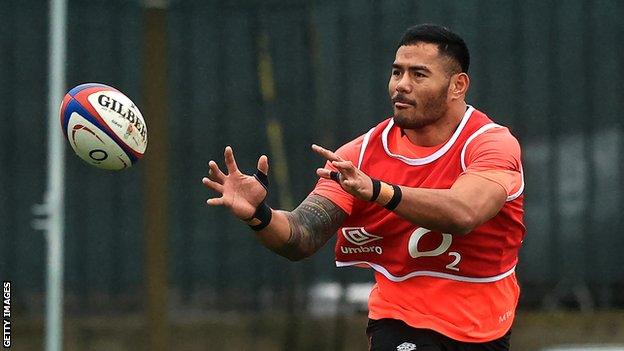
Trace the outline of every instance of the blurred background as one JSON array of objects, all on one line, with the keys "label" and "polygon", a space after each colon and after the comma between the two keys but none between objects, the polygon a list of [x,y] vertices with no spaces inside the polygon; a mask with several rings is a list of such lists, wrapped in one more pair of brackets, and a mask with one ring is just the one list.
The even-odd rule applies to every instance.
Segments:
[{"label": "blurred background", "polygon": [[[92,168],[75,156],[65,141],[64,194],[64,347],[73,350],[365,350],[366,299],[373,279],[369,270],[335,268],[332,241],[312,258],[294,264],[261,247],[249,229],[222,210],[204,206],[211,193],[200,184],[210,158],[222,162],[223,147],[232,144],[240,167],[250,173],[262,152],[269,155],[272,185],[269,204],[291,210],[311,191],[316,181],[314,170],[324,162],[310,151],[311,142],[335,149],[391,114],[386,88],[397,42],[408,25],[429,22],[445,25],[462,35],[471,50],[471,86],[468,102],[510,128],[523,145],[527,233],[517,271],[523,290],[512,339],[513,350],[536,350],[559,344],[624,344],[624,183],[624,120],[621,115],[624,105],[624,1],[461,0],[410,1],[400,0],[235,0],[209,1],[69,0],[67,14],[66,90],[83,82],[98,82],[114,86],[129,96],[142,111],[148,125],[149,143],[145,158],[130,170],[114,173]],[[36,207],[46,195],[50,4],[43,0],[1,1],[0,6],[0,179],[0,278],[12,281],[12,337],[15,350],[44,349],[46,239],[36,224]]]}]

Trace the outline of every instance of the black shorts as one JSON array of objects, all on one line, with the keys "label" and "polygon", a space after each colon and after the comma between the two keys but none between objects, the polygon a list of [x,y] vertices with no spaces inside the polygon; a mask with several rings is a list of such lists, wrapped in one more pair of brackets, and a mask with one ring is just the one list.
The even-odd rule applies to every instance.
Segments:
[{"label": "black shorts", "polygon": [[511,331],[499,339],[484,343],[472,343],[456,341],[432,330],[426,329],[419,329],[411,327],[399,320],[391,319],[385,319],[375,320],[369,319],[368,325],[366,330],[369,340],[369,350],[374,351],[509,351]]}]

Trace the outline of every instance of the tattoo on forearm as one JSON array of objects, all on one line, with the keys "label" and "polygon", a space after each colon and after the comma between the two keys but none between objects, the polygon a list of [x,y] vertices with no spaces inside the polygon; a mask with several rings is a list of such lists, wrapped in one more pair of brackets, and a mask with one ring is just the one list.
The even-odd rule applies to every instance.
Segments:
[{"label": "tattoo on forearm", "polygon": [[283,247],[278,250],[280,254],[291,259],[300,259],[311,255],[324,245],[340,226],[346,216],[345,212],[329,200],[319,195],[310,195],[293,211],[287,214],[291,230],[289,240]]}]

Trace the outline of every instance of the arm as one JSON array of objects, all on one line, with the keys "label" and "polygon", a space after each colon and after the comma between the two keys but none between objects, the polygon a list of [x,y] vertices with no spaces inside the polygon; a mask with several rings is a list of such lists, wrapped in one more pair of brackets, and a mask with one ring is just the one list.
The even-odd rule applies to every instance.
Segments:
[{"label": "arm", "polygon": [[[275,252],[291,260],[299,260],[311,255],[321,248],[336,231],[346,216],[345,212],[329,200],[319,195],[310,195],[292,212],[272,210],[272,216],[268,225],[257,233],[257,237],[263,245]],[[214,161],[210,161],[208,177],[202,179],[203,185],[221,194],[221,197],[207,200],[207,204],[213,206],[223,206],[229,209],[232,214],[243,221],[250,221],[257,207],[267,195],[266,189],[252,176],[246,175],[239,171],[235,161],[232,149],[228,146],[224,152],[227,174],[223,173]],[[258,169],[264,173],[268,174],[268,159],[263,154],[258,161]]]},{"label": "arm", "polygon": [[[396,214],[417,225],[433,230],[453,234],[465,234],[494,216],[504,205],[506,198],[505,189],[493,181],[471,174],[463,174],[453,185],[450,189],[436,189],[414,188],[400,186],[403,195],[401,201],[394,210]],[[349,161],[344,160],[334,153],[319,146],[313,145],[314,151],[329,160],[340,172],[339,183],[348,192],[361,200],[370,200],[373,192],[371,178],[358,169]],[[330,179],[330,171],[326,169],[318,169],[317,174],[321,177]]]},{"label": "arm", "polygon": [[429,229],[452,234],[465,234],[495,216],[505,204],[506,196],[505,189],[496,183],[476,175],[464,174],[456,181],[450,189],[432,189],[401,187],[403,195],[402,200],[394,211],[398,215],[412,222]]},{"label": "arm", "polygon": [[282,256],[294,261],[300,260],[310,256],[320,249],[338,229],[346,216],[345,212],[329,200],[319,195],[310,195],[292,212],[274,210],[272,220],[266,228],[257,233],[257,237],[263,245]]}]

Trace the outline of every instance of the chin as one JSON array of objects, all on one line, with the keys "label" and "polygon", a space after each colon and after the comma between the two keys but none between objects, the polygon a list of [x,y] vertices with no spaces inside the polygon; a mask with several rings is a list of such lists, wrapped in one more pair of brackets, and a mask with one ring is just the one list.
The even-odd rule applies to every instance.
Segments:
[{"label": "chin", "polygon": [[399,113],[395,113],[393,117],[394,123],[399,127],[405,129],[411,129],[415,123],[416,122],[413,117],[409,117],[401,114]]},{"label": "chin", "polygon": [[415,128],[411,122],[403,119],[397,118],[395,115],[394,120],[394,125],[402,129],[413,129]]},{"label": "chin", "polygon": [[435,119],[418,118],[413,116],[409,117],[399,114],[394,114],[393,118],[395,125],[403,129],[419,129],[431,124],[435,122]]}]

